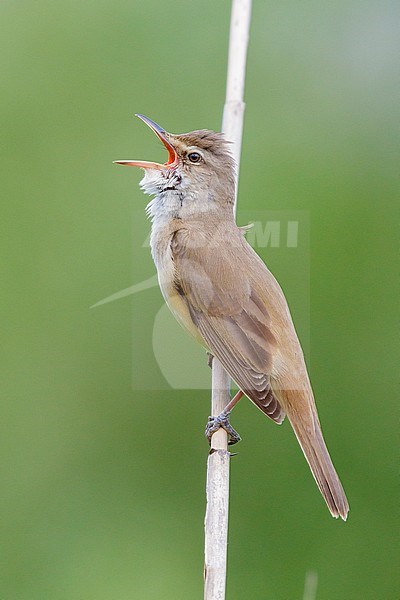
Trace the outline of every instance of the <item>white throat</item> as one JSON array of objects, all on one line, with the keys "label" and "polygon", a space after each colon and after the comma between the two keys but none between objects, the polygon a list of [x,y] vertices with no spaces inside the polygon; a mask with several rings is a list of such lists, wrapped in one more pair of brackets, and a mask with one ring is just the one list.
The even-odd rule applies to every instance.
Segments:
[{"label": "white throat", "polygon": [[146,194],[155,196],[149,203],[146,208],[146,212],[153,222],[153,226],[164,224],[172,219],[190,219],[202,213],[217,210],[217,205],[212,199],[208,191],[204,191],[194,190],[189,177],[183,177],[175,171],[167,172],[152,169],[147,169],[139,185]]}]

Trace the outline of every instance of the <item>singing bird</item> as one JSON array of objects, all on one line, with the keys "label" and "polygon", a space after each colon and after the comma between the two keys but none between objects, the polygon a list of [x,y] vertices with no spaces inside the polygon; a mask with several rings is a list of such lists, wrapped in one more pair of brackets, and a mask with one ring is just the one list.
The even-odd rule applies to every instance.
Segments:
[{"label": "singing bird", "polygon": [[233,211],[235,195],[235,165],[228,142],[221,133],[208,130],[199,130],[181,134],[170,134],[144,115],[136,115],[153,130],[168,151],[168,160],[164,164],[134,160],[119,160],[115,163],[144,168],[144,177],[140,184],[145,193],[154,196],[146,208],[152,222],[150,245],[157,271],[160,287],[167,304],[178,321],[212,355],[218,359],[240,390],[220,416],[210,418],[206,431],[208,438],[220,427],[226,428],[232,444],[241,439],[228,420],[230,409],[245,394],[260,410],[277,424],[281,424],[287,415],[317,484],[332,515],[346,520],[349,508],[345,494],[324,441],[303,354],[285,297],[279,285],[262,260],[247,242],[242,229],[236,225]]}]

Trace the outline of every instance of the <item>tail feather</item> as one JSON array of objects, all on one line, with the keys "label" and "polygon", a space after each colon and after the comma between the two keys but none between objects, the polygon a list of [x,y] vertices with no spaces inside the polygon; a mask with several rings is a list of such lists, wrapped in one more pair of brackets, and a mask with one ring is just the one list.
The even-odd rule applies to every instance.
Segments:
[{"label": "tail feather", "polygon": [[346,522],[349,507],[348,502],[344,491],[329,454],[324,440],[318,418],[315,413],[313,416],[313,427],[309,428],[305,426],[303,421],[296,416],[288,414],[288,416],[298,441],[306,458],[318,487],[333,517],[338,518],[339,516]]}]

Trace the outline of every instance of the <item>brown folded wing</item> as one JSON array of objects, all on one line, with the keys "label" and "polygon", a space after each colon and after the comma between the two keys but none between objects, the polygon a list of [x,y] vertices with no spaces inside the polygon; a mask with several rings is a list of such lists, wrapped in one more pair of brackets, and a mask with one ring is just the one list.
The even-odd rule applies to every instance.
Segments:
[{"label": "brown folded wing", "polygon": [[241,280],[237,279],[235,255],[238,249],[234,247],[218,246],[218,257],[215,256],[215,248],[206,241],[191,246],[188,234],[183,229],[175,233],[171,242],[171,250],[175,268],[175,282],[177,291],[186,302],[192,319],[205,341],[207,345],[242,391],[268,416],[277,423],[282,423],[285,413],[273,393],[270,384],[270,376],[272,365],[272,354],[276,341],[270,330],[270,318],[264,303],[248,280],[243,279],[243,269],[241,269]]}]

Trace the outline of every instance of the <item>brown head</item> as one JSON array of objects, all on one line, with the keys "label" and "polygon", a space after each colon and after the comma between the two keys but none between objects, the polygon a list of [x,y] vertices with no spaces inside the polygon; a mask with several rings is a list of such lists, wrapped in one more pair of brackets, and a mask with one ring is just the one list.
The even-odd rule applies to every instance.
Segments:
[{"label": "brown head", "polygon": [[185,212],[200,212],[233,205],[235,193],[235,163],[229,149],[229,143],[225,139],[222,133],[218,133],[208,130],[201,130],[180,134],[172,134],[167,132],[153,121],[142,115],[136,115],[152,129],[168,151],[168,160],[163,164],[153,162],[134,160],[120,160],[115,162],[122,165],[141,167],[145,172],[145,176],[141,182],[144,192],[162,199],[161,205],[166,205],[165,196],[168,195],[168,204],[174,205],[174,197],[181,207],[185,204]]}]

